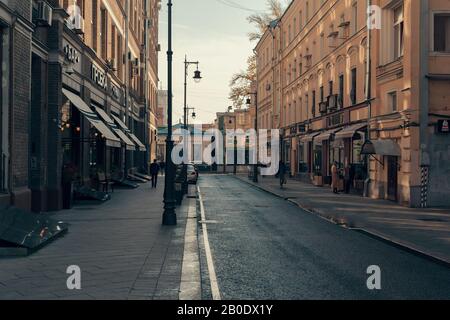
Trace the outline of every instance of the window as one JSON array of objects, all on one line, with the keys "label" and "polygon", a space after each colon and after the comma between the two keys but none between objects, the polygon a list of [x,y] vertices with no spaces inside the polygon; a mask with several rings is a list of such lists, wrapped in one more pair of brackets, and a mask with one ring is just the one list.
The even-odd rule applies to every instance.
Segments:
[{"label": "window", "polygon": [[329,81],[329,96],[332,96],[333,94],[333,81]]},{"label": "window", "polygon": [[343,74],[339,76],[339,91],[338,104],[341,109],[344,105],[343,103],[344,93],[344,76]]},{"label": "window", "polygon": [[92,0],[92,49],[95,51],[97,51],[97,37],[98,33],[97,20],[97,12],[98,4],[97,0]]},{"label": "window", "polygon": [[320,102],[324,102],[324,88],[322,85],[320,88]]},{"label": "window", "polygon": [[312,117],[314,118],[316,114],[316,92],[314,89],[312,92]]},{"label": "window", "polygon": [[106,9],[101,8],[101,55],[104,60],[108,60],[107,49],[107,42],[108,44],[107,38],[108,34],[107,13]]},{"label": "window", "polygon": [[351,22],[352,34],[355,34],[358,30],[358,9],[357,2],[355,2],[352,6],[352,20]]},{"label": "window", "polygon": [[357,69],[355,68],[354,67],[351,71],[351,89],[350,94],[351,104],[354,105],[357,103]]},{"label": "window", "polygon": [[392,92],[388,93],[388,103],[390,110],[391,111],[395,112],[398,111],[398,107],[397,92],[393,91],[395,92]]},{"label": "window", "polygon": [[450,53],[450,13],[443,14],[434,14],[434,33],[433,37],[434,41],[433,51],[437,52],[441,52]]},{"label": "window", "polygon": [[404,48],[404,36],[404,31],[403,10],[403,5],[400,5],[400,6],[394,9],[394,59],[397,59],[403,56]]}]

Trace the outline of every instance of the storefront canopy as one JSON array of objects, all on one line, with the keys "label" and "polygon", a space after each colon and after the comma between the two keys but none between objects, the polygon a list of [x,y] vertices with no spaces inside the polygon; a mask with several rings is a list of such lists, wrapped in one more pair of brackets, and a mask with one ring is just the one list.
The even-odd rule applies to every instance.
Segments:
[{"label": "storefront canopy", "polygon": [[128,128],[117,116],[113,115],[112,116],[112,117],[121,128],[121,129],[125,131],[128,135],[135,143],[138,147],[140,152],[141,151],[144,152],[146,151],[146,147]]},{"label": "storefront canopy", "polygon": [[121,148],[121,143],[119,139],[108,127],[86,103],[77,95],[63,88],[63,93],[71,102],[87,119],[100,133],[105,140],[107,146]]},{"label": "storefront canopy", "polygon": [[361,155],[371,155],[392,156],[396,156],[401,157],[401,149],[399,145],[395,141],[391,140],[375,140],[373,141],[369,141],[364,144],[362,148]]},{"label": "storefront canopy", "polygon": [[308,142],[312,142],[314,138],[318,135],[320,134],[316,132],[314,133],[313,133],[306,135],[301,138],[301,142],[307,143]]},{"label": "storefront canopy", "polygon": [[341,131],[337,133],[336,134],[335,139],[341,139],[352,138],[357,132],[358,131],[362,130],[362,129],[367,127],[367,124],[365,123],[360,123],[358,124],[351,125],[347,127],[346,127]]},{"label": "storefront canopy", "polygon": [[136,146],[128,137],[115,123],[103,109],[96,107],[94,107],[96,111],[100,116],[110,127],[125,144],[128,151],[129,150],[136,150]]},{"label": "storefront canopy", "polygon": [[334,129],[326,131],[317,136],[314,140],[319,143],[321,143],[326,140],[329,140],[331,137],[333,135],[342,129],[340,128],[336,129]]}]

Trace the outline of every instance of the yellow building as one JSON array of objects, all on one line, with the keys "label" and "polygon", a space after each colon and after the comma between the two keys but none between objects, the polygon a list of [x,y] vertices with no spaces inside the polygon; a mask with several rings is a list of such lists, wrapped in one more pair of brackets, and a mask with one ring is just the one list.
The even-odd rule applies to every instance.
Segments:
[{"label": "yellow building", "polygon": [[[375,0],[368,11],[367,0],[351,1],[337,0],[317,1],[293,0],[281,19],[272,23],[256,47],[258,59],[258,116],[260,127],[281,129],[283,134],[282,158],[289,165],[292,175],[319,185],[329,185],[331,164],[336,161],[343,175],[345,171],[352,177],[353,189],[362,193],[365,187],[371,197],[395,200],[407,206],[433,206],[450,205],[446,196],[450,191],[450,167],[445,160],[449,158],[450,138],[448,131],[448,120],[450,116],[450,5],[449,1]],[[372,30],[367,29],[367,11],[371,12]],[[367,68],[367,53],[370,52],[371,68]],[[366,88],[369,78],[371,83],[369,96]]]}]

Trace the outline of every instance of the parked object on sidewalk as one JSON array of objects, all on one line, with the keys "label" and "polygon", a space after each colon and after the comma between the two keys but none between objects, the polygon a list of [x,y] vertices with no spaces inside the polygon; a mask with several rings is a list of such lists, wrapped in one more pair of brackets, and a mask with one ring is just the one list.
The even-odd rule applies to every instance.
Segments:
[{"label": "parked object on sidewalk", "polygon": [[339,174],[337,164],[337,162],[334,162],[331,169],[332,176],[331,187],[333,191],[333,192],[337,194],[339,189]]},{"label": "parked object on sidewalk", "polygon": [[123,187],[126,188],[135,189],[139,187],[139,184],[136,183],[132,181],[125,179],[114,179],[113,177],[112,181],[114,182],[115,186]]},{"label": "parked object on sidewalk", "polygon": [[68,224],[56,221],[41,214],[36,214],[16,208],[16,207],[9,206],[0,208],[0,256],[5,255],[16,255],[29,254],[45,245],[55,238],[68,230]]},{"label": "parked object on sidewalk", "polygon": [[152,180],[151,176],[137,172],[135,172],[134,175],[140,178],[145,180],[150,181]]},{"label": "parked object on sidewalk", "polygon": [[98,201],[103,202],[107,201],[111,199],[110,195],[105,192],[95,190],[90,188],[86,186],[80,186],[75,189],[75,199],[80,200],[94,200]]},{"label": "parked object on sidewalk", "polygon": [[146,183],[148,182],[148,180],[141,178],[133,174],[128,174],[127,179],[133,181],[133,182]]},{"label": "parked object on sidewalk", "polygon": [[113,193],[114,191],[114,182],[107,178],[104,172],[98,172],[97,175],[98,182],[101,187],[103,192],[109,193],[110,188]]},{"label": "parked object on sidewalk", "polygon": [[191,184],[197,184],[199,175],[198,171],[194,165],[187,165],[187,175],[188,183]]}]

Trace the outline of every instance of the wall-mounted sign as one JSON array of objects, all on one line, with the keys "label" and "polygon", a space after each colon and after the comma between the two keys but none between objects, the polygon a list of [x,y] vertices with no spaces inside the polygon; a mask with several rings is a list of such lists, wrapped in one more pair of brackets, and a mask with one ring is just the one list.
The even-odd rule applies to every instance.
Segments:
[{"label": "wall-mounted sign", "polygon": [[101,87],[101,88],[106,89],[107,85],[107,79],[106,74],[103,70],[93,63],[92,65],[91,72],[91,78],[94,82],[96,84]]},{"label": "wall-mounted sign", "polygon": [[64,52],[66,60],[72,63],[77,64],[79,63],[80,59],[80,57],[78,51],[73,47],[69,44],[66,44],[64,47]]},{"label": "wall-mounted sign", "polygon": [[437,126],[438,133],[445,134],[450,134],[450,119],[445,119],[447,120],[439,120],[438,123],[438,128]]},{"label": "wall-mounted sign", "polygon": [[111,93],[113,98],[120,101],[122,97],[122,90],[116,85],[112,83],[111,84]]}]

